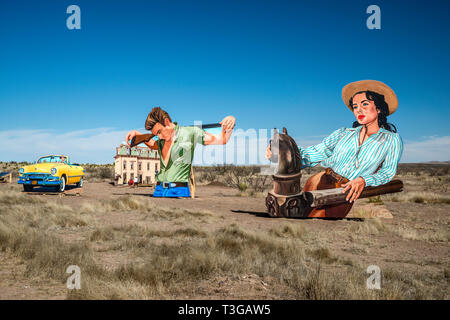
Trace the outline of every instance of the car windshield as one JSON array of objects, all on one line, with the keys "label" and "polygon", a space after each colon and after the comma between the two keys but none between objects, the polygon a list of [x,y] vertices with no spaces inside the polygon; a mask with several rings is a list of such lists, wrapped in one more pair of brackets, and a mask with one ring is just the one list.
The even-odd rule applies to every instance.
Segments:
[{"label": "car windshield", "polygon": [[48,157],[43,157],[38,160],[37,163],[67,163],[67,158],[66,158],[63,156],[46,156]]}]

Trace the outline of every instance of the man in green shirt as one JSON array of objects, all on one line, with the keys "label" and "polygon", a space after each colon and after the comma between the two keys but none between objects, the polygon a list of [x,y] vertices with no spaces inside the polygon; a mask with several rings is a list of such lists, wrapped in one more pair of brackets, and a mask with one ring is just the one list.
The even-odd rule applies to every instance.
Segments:
[{"label": "man in green shirt", "polygon": [[[232,116],[225,117],[220,123],[223,129],[219,135],[214,135],[194,126],[183,126],[173,123],[168,113],[157,106],[151,110],[148,116],[144,127],[158,137],[158,141],[152,140],[145,143],[150,149],[158,150],[160,158],[160,170],[156,178],[157,183],[153,197],[190,197],[192,194],[193,183],[192,170],[192,162],[195,148],[197,144],[208,145],[219,145],[227,143],[232,133],[235,123],[235,118]],[[134,136],[142,134],[134,129],[127,134],[126,138],[127,144]]]}]

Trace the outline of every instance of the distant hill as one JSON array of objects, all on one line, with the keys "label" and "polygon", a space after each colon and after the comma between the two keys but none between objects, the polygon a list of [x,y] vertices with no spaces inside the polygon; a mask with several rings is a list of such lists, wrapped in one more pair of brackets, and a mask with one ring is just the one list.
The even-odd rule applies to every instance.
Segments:
[{"label": "distant hill", "polygon": [[450,164],[450,161],[430,161],[428,162],[425,163],[436,164]]}]

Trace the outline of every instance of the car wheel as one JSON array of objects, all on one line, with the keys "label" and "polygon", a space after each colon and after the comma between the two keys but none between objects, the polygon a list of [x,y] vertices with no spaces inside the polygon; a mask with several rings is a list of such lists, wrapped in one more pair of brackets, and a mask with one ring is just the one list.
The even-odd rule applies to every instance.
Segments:
[{"label": "car wheel", "polygon": [[56,187],[57,192],[63,192],[65,191],[66,183],[66,179],[64,176],[62,177],[61,178],[59,186]]},{"label": "car wheel", "polygon": [[24,191],[27,192],[31,192],[33,190],[33,186],[29,185],[23,185]]},{"label": "car wheel", "polygon": [[76,187],[80,187],[80,189],[83,185],[83,178],[80,178],[80,180],[77,184],[76,182]]}]

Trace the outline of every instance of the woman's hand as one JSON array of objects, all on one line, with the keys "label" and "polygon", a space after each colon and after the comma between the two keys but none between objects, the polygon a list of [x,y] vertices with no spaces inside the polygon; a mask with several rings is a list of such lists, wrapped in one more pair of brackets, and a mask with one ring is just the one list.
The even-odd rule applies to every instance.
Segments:
[{"label": "woman's hand", "polygon": [[129,146],[130,144],[130,140],[136,136],[136,135],[140,135],[141,133],[135,130],[131,130],[133,131],[128,132],[126,136],[126,142]]},{"label": "woman's hand", "polygon": [[222,126],[222,130],[225,131],[232,130],[234,128],[235,124],[235,117],[231,116],[228,116],[224,118],[220,123]]},{"label": "woman's hand", "polygon": [[270,158],[272,154],[270,146],[270,144],[269,144],[266,150],[266,158],[268,159]]},{"label": "woman's hand", "polygon": [[342,187],[344,187],[343,193],[348,192],[346,191],[350,190],[347,195],[346,200],[346,201],[353,202],[358,199],[362,192],[366,184],[364,179],[360,177],[357,178],[352,180],[342,185]]}]

